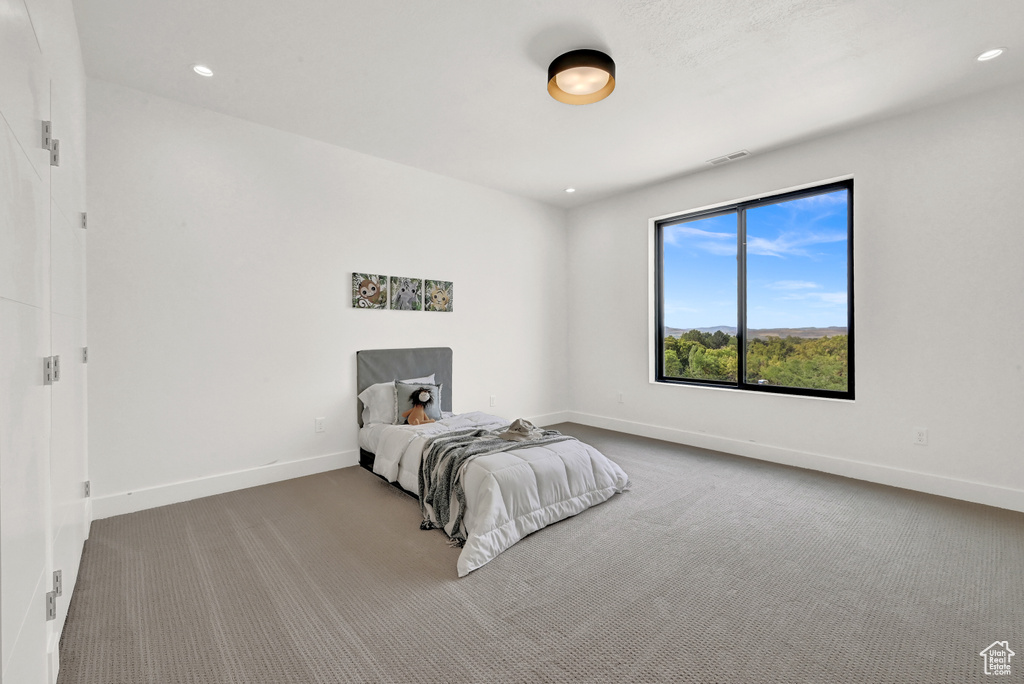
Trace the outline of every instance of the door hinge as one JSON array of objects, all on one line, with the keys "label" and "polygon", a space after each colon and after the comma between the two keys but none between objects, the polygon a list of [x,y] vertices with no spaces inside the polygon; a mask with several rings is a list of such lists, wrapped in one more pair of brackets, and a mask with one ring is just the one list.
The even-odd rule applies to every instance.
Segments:
[{"label": "door hinge", "polygon": [[56,591],[51,591],[46,593],[46,621],[51,621],[56,619],[56,598],[57,596]]},{"label": "door hinge", "polygon": [[88,347],[86,346],[87,347],[83,347],[82,354],[82,362],[87,364],[88,362]]},{"label": "door hinge", "polygon": [[42,148],[50,152],[50,166],[59,166],[60,162],[60,147],[59,140],[53,138],[52,131],[52,121],[42,121],[41,134],[41,140]]},{"label": "door hinge", "polygon": [[57,570],[53,572],[53,590],[56,596],[62,596],[62,570]]},{"label": "door hinge", "polygon": [[59,355],[44,358],[44,385],[51,385],[60,380],[60,359]]},{"label": "door hinge", "polygon": [[81,228],[83,229],[87,229],[87,213],[82,211],[81,216]]},{"label": "door hinge", "polygon": [[84,498],[91,498],[91,481],[84,481]]}]

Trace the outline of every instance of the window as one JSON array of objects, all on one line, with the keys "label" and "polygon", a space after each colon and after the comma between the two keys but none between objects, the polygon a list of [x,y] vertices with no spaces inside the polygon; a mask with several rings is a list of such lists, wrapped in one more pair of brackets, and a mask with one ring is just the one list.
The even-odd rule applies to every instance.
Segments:
[{"label": "window", "polygon": [[845,181],[660,220],[656,224],[656,381],[668,383],[700,384],[768,392],[853,399],[854,395],[852,181]]}]

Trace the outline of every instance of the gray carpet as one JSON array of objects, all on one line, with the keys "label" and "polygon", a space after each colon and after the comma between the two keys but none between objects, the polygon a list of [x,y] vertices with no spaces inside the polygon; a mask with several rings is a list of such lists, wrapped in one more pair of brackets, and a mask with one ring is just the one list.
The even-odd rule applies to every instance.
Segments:
[{"label": "gray carpet", "polygon": [[831,682],[955,683],[987,681],[978,651],[1001,639],[1018,653],[1009,682],[1024,678],[1024,515],[575,425],[557,427],[597,446],[630,473],[634,489],[580,515],[533,534],[484,567],[458,580],[454,550],[438,531],[420,531],[417,503],[360,468],[350,468],[99,521],[88,540],[61,647],[60,684],[398,682],[678,682],[700,684]]}]

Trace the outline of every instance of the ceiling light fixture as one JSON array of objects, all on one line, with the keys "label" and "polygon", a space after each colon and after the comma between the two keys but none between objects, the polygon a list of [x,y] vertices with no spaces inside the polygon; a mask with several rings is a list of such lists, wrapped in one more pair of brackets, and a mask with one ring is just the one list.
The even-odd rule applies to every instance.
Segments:
[{"label": "ceiling light fixture", "polygon": [[573,193],[577,190],[576,189],[572,187],[568,187],[563,190],[567,193]]},{"label": "ceiling light fixture", "polygon": [[988,61],[996,58],[1001,55],[1005,52],[1006,48],[1002,47],[998,47],[986,51],[977,56],[977,61]]},{"label": "ceiling light fixture", "polygon": [[586,49],[579,49],[561,55],[551,62],[548,71],[548,92],[555,99],[562,103],[580,105],[597,102],[607,97],[615,89],[615,64],[611,57],[601,51]]},{"label": "ceiling light fixture", "polygon": [[212,69],[202,64],[194,64],[192,67],[193,71],[197,74],[204,77],[212,77],[213,73]]}]

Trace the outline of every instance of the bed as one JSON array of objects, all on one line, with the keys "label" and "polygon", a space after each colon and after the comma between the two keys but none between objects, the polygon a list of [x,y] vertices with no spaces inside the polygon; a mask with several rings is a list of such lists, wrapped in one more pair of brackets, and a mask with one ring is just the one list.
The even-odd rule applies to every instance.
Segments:
[{"label": "bed", "polygon": [[[357,377],[360,465],[419,499],[424,528],[437,527],[463,548],[456,567],[460,578],[482,566],[527,535],[605,501],[628,488],[628,478],[621,468],[593,447],[553,431],[536,429],[525,442],[507,442],[510,423],[504,418],[482,412],[452,414],[452,350],[446,347],[357,351]],[[433,386],[437,391],[436,422],[415,426],[401,423],[399,405],[386,403],[400,401],[392,387]],[[439,474],[447,463],[451,469],[443,478]],[[451,454],[460,454],[464,461],[451,460]]]}]

